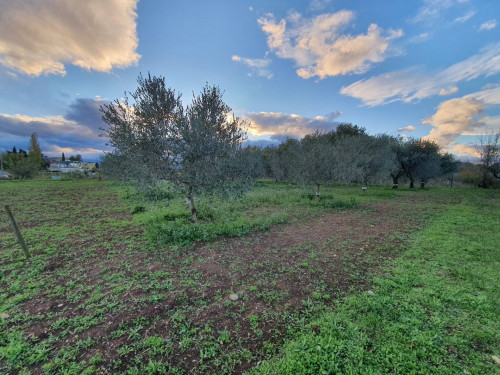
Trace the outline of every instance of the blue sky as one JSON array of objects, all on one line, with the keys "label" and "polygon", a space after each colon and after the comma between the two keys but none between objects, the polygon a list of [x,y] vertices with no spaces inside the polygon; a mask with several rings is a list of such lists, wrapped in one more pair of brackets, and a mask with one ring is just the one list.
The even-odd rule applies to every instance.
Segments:
[{"label": "blue sky", "polygon": [[475,136],[500,129],[500,1],[494,0],[343,1],[339,0],[285,1],[182,1],[89,0],[78,2],[67,0],[3,0],[0,15],[0,149],[27,148],[30,134],[37,131],[43,152],[49,156],[83,154],[85,160],[94,160],[106,150],[105,139],[99,137],[99,128],[105,126],[100,119],[99,107],[108,101],[123,97],[124,91],[134,91],[139,72],[165,76],[168,85],[182,93],[184,104],[189,104],[193,92],[198,93],[206,82],[218,85],[225,91],[224,100],[249,126],[249,140],[275,143],[287,137],[300,137],[317,129],[328,130],[343,122],[364,126],[371,134],[384,133],[431,139],[460,157],[473,156]]}]

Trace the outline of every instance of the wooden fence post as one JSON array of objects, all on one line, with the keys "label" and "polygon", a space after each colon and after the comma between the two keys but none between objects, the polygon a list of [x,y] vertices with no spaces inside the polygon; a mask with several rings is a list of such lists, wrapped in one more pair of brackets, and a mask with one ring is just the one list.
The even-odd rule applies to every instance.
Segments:
[{"label": "wooden fence post", "polygon": [[19,244],[22,248],[27,259],[28,258],[29,259],[31,257],[28,250],[24,240],[17,225],[13,215],[10,209],[9,205],[5,205],[4,207],[7,214],[8,215],[17,238]]}]

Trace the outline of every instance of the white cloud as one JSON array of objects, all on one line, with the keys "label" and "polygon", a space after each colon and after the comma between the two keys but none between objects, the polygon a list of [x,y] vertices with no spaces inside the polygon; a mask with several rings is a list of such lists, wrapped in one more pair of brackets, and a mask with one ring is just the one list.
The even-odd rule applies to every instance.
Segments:
[{"label": "white cloud", "polygon": [[65,74],[65,64],[69,63],[85,69],[107,72],[116,67],[122,68],[137,63],[140,57],[136,52],[138,41],[136,30],[136,10],[137,0],[91,0],[79,1],[57,0],[3,0],[0,15],[0,64],[28,75],[37,76],[44,74]]},{"label": "white cloud", "polygon": [[341,114],[339,111],[336,111],[324,116],[317,116],[313,118],[303,116],[295,114],[290,114],[270,112],[249,112],[244,114],[244,118],[250,123],[249,129],[249,133],[254,136],[268,136],[272,139],[282,140],[288,137],[302,137],[317,130],[322,130],[326,131],[335,129],[339,123],[333,120]]},{"label": "white cloud", "polygon": [[489,105],[500,105],[500,86],[496,86],[498,87],[488,88],[484,89],[478,92],[472,93],[466,96],[466,97],[471,98],[473,98],[482,102]]},{"label": "white cloud", "polygon": [[444,89],[444,88],[439,91],[439,95],[441,96],[445,96],[450,95],[457,92],[458,91],[458,87],[456,86],[451,86],[451,87]]},{"label": "white cloud", "polygon": [[310,3],[309,10],[314,11],[320,11],[325,9],[327,5],[332,1],[330,0],[312,0]]},{"label": "white cloud", "polygon": [[482,24],[481,23],[480,30],[491,30],[497,26],[497,21],[495,20],[491,20],[486,22]]},{"label": "white cloud", "polygon": [[433,20],[440,16],[444,11],[458,4],[467,2],[467,0],[423,0],[424,5],[419,8],[417,15],[410,20],[412,22],[428,22]]},{"label": "white cloud", "polygon": [[[235,55],[232,56],[232,61],[240,62],[249,67],[252,73],[269,79],[273,77],[273,73],[267,68],[271,62],[266,53],[266,57],[262,59],[255,59],[245,58]],[[249,74],[250,76],[253,74]]]},{"label": "white cloud", "polygon": [[414,67],[399,71],[386,73],[367,79],[361,80],[341,89],[340,93],[362,100],[365,105],[374,106],[396,101],[410,102],[447,92],[458,82],[471,80],[481,76],[489,76],[500,73],[500,42],[481,49],[479,53],[465,60],[455,64],[442,71],[435,74],[424,73],[421,68]]},{"label": "white cloud", "polygon": [[321,79],[330,76],[343,75],[351,73],[359,74],[367,71],[373,63],[384,61],[389,52],[390,41],[403,35],[402,30],[390,30],[386,32],[375,24],[371,24],[365,34],[352,35],[342,33],[343,29],[353,21],[354,15],[351,11],[343,10],[338,12],[319,15],[313,18],[303,18],[298,12],[291,13],[286,20],[282,19],[278,22],[271,13],[257,20],[267,35],[267,43],[270,49],[275,52],[278,57],[294,60],[298,67],[297,74],[304,79],[317,76]]},{"label": "white cloud", "polygon": [[410,43],[422,43],[430,39],[432,35],[426,32],[425,32],[411,38],[409,40]]},{"label": "white cloud", "polygon": [[415,127],[411,125],[406,127],[400,128],[396,131],[401,132],[411,132],[415,130]]},{"label": "white cloud", "polygon": [[474,11],[469,11],[469,12],[464,15],[465,16],[455,18],[454,22],[457,23],[464,23],[474,16],[477,13]]}]

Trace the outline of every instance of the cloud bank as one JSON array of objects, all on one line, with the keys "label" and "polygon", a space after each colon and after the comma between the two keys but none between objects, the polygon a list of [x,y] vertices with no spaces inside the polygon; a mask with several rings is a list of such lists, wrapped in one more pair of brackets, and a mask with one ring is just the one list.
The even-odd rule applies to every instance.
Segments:
[{"label": "cloud bank", "polygon": [[71,104],[65,116],[32,117],[18,114],[14,115],[0,114],[0,148],[10,150],[14,145],[18,148],[25,148],[29,142],[30,135],[35,131],[38,135],[42,151],[46,155],[58,155],[62,152],[74,154],[78,153],[88,157],[96,157],[106,149],[105,140],[99,136],[101,127],[107,126],[101,119],[99,108],[104,102],[92,99],[80,98]]},{"label": "cloud bank", "polygon": [[42,74],[51,74],[66,75],[65,64],[69,63],[88,70],[107,72],[115,67],[122,68],[137,63],[140,57],[136,52],[138,41],[136,30],[136,10],[137,0],[91,0],[79,1],[57,0],[4,0],[1,5],[0,20],[0,63],[6,67],[31,76],[38,76]]},{"label": "cloud bank", "polygon": [[321,79],[332,76],[364,73],[375,63],[385,60],[388,54],[391,40],[401,37],[403,34],[402,30],[390,30],[386,32],[375,24],[371,24],[365,34],[351,35],[342,32],[353,21],[354,15],[352,11],[343,10],[338,12],[319,15],[313,18],[305,18],[297,12],[291,14],[286,19],[276,20],[272,13],[258,19],[262,29],[267,35],[267,44],[271,51],[275,52],[278,57],[294,60],[298,68],[295,73],[305,79],[317,76]]},{"label": "cloud bank", "polygon": [[267,135],[274,140],[281,141],[287,138],[300,138],[317,130],[324,131],[334,130],[340,123],[334,120],[341,114],[338,110],[325,116],[318,116],[311,118],[294,114],[290,114],[270,112],[248,112],[244,114],[243,118],[250,123],[249,131],[252,135],[257,136]]}]

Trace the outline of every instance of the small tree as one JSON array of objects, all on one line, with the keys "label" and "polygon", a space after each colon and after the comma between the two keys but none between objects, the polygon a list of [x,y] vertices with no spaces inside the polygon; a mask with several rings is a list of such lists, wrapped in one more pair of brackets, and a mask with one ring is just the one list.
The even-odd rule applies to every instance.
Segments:
[{"label": "small tree", "polygon": [[435,142],[424,140],[422,140],[418,143],[419,149],[417,149],[418,157],[418,163],[415,170],[415,174],[420,181],[421,185],[421,188],[424,188],[428,181],[433,178],[440,176],[442,172],[441,166],[442,156],[440,153],[440,147]]},{"label": "small tree", "polygon": [[23,153],[19,152],[20,153],[10,153],[2,156],[3,162],[3,168],[12,174],[15,179],[28,179],[33,177],[37,174],[37,169],[23,151]]},{"label": "small tree", "polygon": [[172,147],[176,164],[171,179],[178,188],[185,194],[187,203],[191,211],[192,222],[197,220],[197,212],[195,204],[195,196],[204,193],[228,193],[232,191],[241,191],[249,180],[250,175],[244,175],[238,156],[242,144],[246,139],[246,134],[238,118],[230,115],[231,108],[225,104],[219,87],[206,85],[198,96],[193,96],[192,104],[186,110],[184,115],[178,119],[173,130],[174,139]]},{"label": "small tree", "polygon": [[391,172],[393,179],[402,171],[410,181],[410,188],[414,188],[414,182],[419,178],[421,182],[421,187],[424,187],[427,181],[431,178],[438,176],[440,173],[440,161],[439,146],[432,141],[416,139],[410,139],[407,141],[402,143],[395,148],[396,154],[396,161],[400,170],[394,169],[398,172]]},{"label": "small tree", "polygon": [[63,152],[61,157],[61,161],[65,161],[66,160],[64,152]]},{"label": "small tree", "polygon": [[70,161],[75,162],[81,162],[82,160],[82,156],[81,154],[77,154],[75,155],[71,155],[69,158]]},{"label": "small tree", "polygon": [[299,167],[299,157],[301,152],[300,147],[300,141],[293,138],[289,138],[284,142],[283,142],[277,147],[271,147],[267,148],[268,154],[267,160],[271,174],[275,179],[277,181],[284,181],[293,182],[297,181],[298,177],[297,171]]},{"label": "small tree", "polygon": [[172,154],[174,128],[183,115],[182,105],[180,95],[176,95],[175,91],[165,86],[165,77],[156,77],[149,75],[145,78],[140,74],[137,80],[139,85],[135,92],[130,94],[134,103],[130,103],[126,93],[123,101],[116,100],[112,103],[100,107],[103,120],[108,126],[103,135],[107,137],[114,150],[106,155],[102,163],[102,168],[105,173],[112,178],[136,182],[143,188],[150,186],[162,180],[170,180],[176,157]]},{"label": "small tree", "polygon": [[138,80],[139,85],[135,92],[130,94],[135,102],[129,104],[127,94],[124,101],[116,100],[112,103],[101,107],[103,120],[109,125],[104,134],[109,138],[109,143],[115,150],[107,154],[102,163],[102,169],[111,177],[138,182],[144,188],[161,181],[168,181],[185,194],[193,221],[197,221],[197,213],[195,205],[195,196],[204,193],[227,192],[241,188],[248,180],[247,176],[242,174],[242,167],[237,162],[237,155],[245,138],[239,119],[229,116],[230,108],[223,102],[221,90],[215,86],[205,86],[201,94],[193,99],[191,106],[184,110],[180,98],[173,90],[165,87],[165,78],[148,75],[145,79],[140,74]]},{"label": "small tree", "polygon": [[36,170],[40,170],[44,168],[44,164],[43,155],[38,141],[38,137],[36,133],[32,133],[30,139],[30,144],[28,152],[28,154],[30,161],[33,165],[33,166]]},{"label": "small tree", "polygon": [[314,184],[316,188],[316,197],[319,202],[320,199],[320,189],[321,185],[327,185],[332,183],[336,175],[335,170],[336,163],[335,158],[335,150],[328,133],[322,133],[318,131],[314,133],[307,135],[301,140],[300,157],[300,165],[297,171],[299,175],[299,179],[304,182]]},{"label": "small tree", "polygon": [[334,182],[349,182],[356,176],[358,167],[357,164],[358,155],[356,146],[352,140],[357,136],[345,135],[340,137],[335,135],[334,131],[325,133],[317,131],[317,132],[305,136],[301,141],[300,158],[299,156],[300,164],[297,170],[300,180],[306,183],[313,183],[316,187],[316,194],[317,200],[320,200],[320,187],[323,185],[328,185]]},{"label": "small tree", "polygon": [[450,187],[453,187],[454,177],[455,173],[458,172],[458,167],[457,162],[455,159],[454,155],[450,153],[446,153],[441,156],[441,174],[445,176],[449,182],[450,183]]},{"label": "small tree", "polygon": [[500,133],[493,133],[491,134],[478,136],[476,146],[479,154],[481,165],[481,180],[478,187],[487,188],[493,186],[496,180],[500,179]]},{"label": "small tree", "polygon": [[353,172],[357,175],[355,180],[360,180],[364,186],[368,185],[369,181],[373,181],[383,179],[389,176],[389,170],[392,165],[393,153],[391,149],[392,138],[386,135],[372,136],[366,134],[362,134],[357,136],[351,137],[350,141],[352,142],[356,158],[355,157],[356,167]]},{"label": "small tree", "polygon": [[237,159],[236,164],[242,167],[241,175],[248,174],[251,179],[253,180],[267,176],[266,164],[263,151],[260,147],[256,146],[248,146],[241,149],[237,154]]}]

